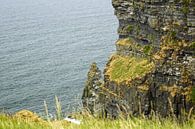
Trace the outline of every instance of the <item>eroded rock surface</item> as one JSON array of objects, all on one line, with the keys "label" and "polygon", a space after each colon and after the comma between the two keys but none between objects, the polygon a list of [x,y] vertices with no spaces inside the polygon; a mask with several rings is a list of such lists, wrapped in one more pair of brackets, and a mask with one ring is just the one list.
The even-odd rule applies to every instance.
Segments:
[{"label": "eroded rock surface", "polygon": [[91,112],[93,114],[95,114],[100,109],[102,108],[100,107],[99,106],[101,105],[99,101],[99,89],[102,83],[100,80],[101,78],[101,72],[97,66],[97,64],[96,63],[92,63],[92,64],[88,73],[87,79],[85,87],[82,98],[83,106],[85,108]]},{"label": "eroded rock surface", "polygon": [[[118,29],[119,39],[116,43],[117,51],[109,60],[104,71],[104,80],[102,86],[98,85],[100,89],[96,93],[97,96],[95,101],[100,104],[99,109],[105,113],[106,117],[117,117],[121,114],[138,116],[136,115],[146,115],[157,114],[165,117],[172,115],[179,117],[184,116],[195,107],[195,99],[193,98],[195,89],[195,34],[195,1],[189,0],[112,0],[112,3],[115,10],[115,14],[119,21],[119,27]],[[87,97],[90,98],[89,94]]]}]

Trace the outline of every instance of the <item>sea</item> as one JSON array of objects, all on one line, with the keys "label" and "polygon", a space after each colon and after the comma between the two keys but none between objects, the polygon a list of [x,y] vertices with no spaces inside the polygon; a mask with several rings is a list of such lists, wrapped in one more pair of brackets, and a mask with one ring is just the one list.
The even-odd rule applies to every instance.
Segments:
[{"label": "sea", "polygon": [[87,73],[92,62],[96,62],[101,70],[103,70],[109,57],[115,50],[115,42],[118,38],[117,33],[118,23],[112,5],[111,0],[0,0],[0,111],[3,111],[13,113],[23,109],[30,110],[39,113],[44,112],[44,101],[46,101],[49,112],[54,114],[55,110],[55,96],[57,96],[61,104],[62,110],[64,112],[73,112],[78,110],[82,107],[81,98],[87,77]]}]

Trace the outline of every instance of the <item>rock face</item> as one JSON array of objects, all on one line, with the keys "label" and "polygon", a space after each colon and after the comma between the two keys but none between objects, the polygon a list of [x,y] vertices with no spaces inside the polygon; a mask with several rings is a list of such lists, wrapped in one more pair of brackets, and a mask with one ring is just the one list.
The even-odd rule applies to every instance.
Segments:
[{"label": "rock face", "polygon": [[93,114],[94,114],[100,109],[101,109],[98,105],[100,104],[99,99],[99,89],[101,85],[102,84],[100,80],[101,78],[101,72],[97,66],[97,64],[96,63],[92,63],[91,67],[88,73],[88,76],[85,87],[82,98],[83,106],[84,108],[88,108],[86,109],[88,110]]},{"label": "rock face", "polygon": [[112,2],[113,6],[115,9],[115,14],[119,20],[119,26],[118,30],[119,36],[120,38],[129,37],[129,36],[135,38],[140,43],[146,44],[148,43],[152,43],[156,46],[158,47],[160,43],[160,39],[162,35],[167,34],[165,33],[170,32],[177,35],[177,37],[184,39],[193,40],[195,35],[195,2],[192,0],[113,0]]},{"label": "rock face", "polygon": [[[119,39],[116,43],[117,51],[109,60],[104,71],[104,80],[102,86],[98,85],[100,89],[96,93],[97,96],[95,101],[100,105],[99,109],[105,113],[106,117],[117,117],[121,114],[128,115],[146,115],[157,114],[165,117],[168,116],[173,115],[177,117],[185,116],[189,111],[195,108],[195,92],[195,41],[195,1],[191,0],[112,0],[112,3],[115,10],[115,14],[119,21],[119,27],[118,29]],[[90,95],[85,95],[82,99],[91,98]],[[87,92],[85,87],[84,94]],[[91,88],[89,89],[92,91],[95,89]]]}]

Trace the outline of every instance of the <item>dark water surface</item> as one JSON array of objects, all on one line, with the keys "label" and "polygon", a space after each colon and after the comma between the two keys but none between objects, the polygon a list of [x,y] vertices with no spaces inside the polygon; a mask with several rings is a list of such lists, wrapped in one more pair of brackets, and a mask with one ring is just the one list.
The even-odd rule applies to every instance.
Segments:
[{"label": "dark water surface", "polygon": [[4,109],[10,112],[14,112],[21,109],[29,109],[38,112],[44,111],[43,100],[47,101],[50,111],[54,111],[54,96],[56,95],[60,98],[62,105],[64,111],[73,110],[77,105],[80,99],[89,66],[93,60],[97,62],[102,70],[105,65],[106,61],[115,48],[114,43],[117,38],[116,30],[118,25],[117,21],[114,15],[113,9],[111,4],[111,0],[0,0],[0,110]]}]

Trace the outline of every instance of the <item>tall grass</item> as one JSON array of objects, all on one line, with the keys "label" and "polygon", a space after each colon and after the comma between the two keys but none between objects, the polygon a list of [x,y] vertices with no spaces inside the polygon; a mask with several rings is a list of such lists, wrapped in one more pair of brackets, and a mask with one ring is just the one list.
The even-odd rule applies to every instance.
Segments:
[{"label": "tall grass", "polygon": [[49,115],[48,108],[46,101],[44,100],[45,113],[47,121],[50,121]]},{"label": "tall grass", "polygon": [[81,125],[75,125],[77,124],[66,122],[68,121],[63,120],[63,117],[61,105],[59,100],[57,96],[55,96],[56,104],[56,119],[53,120],[49,119],[49,116],[48,109],[46,101],[44,101],[45,111],[47,120],[41,120],[37,121],[31,120],[32,116],[28,119],[24,119],[21,117],[17,117],[13,115],[0,114],[0,129],[195,129],[195,118],[190,117],[193,109],[192,108],[188,116],[188,121],[182,122],[182,123],[178,121],[175,117],[163,118],[157,117],[159,116],[154,116],[149,119],[144,117],[137,118],[133,117],[125,118],[121,117],[118,119],[113,120],[111,119],[100,118],[96,118],[91,115],[87,112],[83,112],[72,114],[72,117],[81,121]]},{"label": "tall grass", "polygon": [[115,120],[105,119],[101,119],[95,118],[91,116],[85,116],[83,115],[77,116],[77,120],[78,119],[82,121],[80,125],[79,125],[68,123],[64,121],[52,121],[47,123],[49,124],[46,124],[31,122],[15,118],[11,118],[8,116],[4,115],[0,115],[0,129],[195,129],[195,121],[191,120],[182,124],[180,124],[176,121],[170,118],[164,119],[154,119],[148,120],[150,119],[137,118],[121,119]]},{"label": "tall grass", "polygon": [[43,123],[35,122],[30,121],[18,118],[14,118],[14,117],[3,114],[0,114],[0,129],[52,129],[52,127],[48,124]]},{"label": "tall grass", "polygon": [[61,120],[62,118],[62,111],[61,104],[58,97],[56,96],[55,95],[56,108],[56,114],[57,120]]}]

